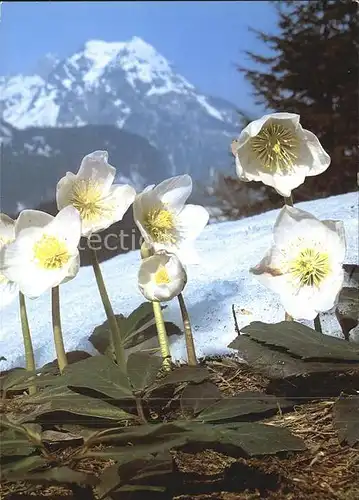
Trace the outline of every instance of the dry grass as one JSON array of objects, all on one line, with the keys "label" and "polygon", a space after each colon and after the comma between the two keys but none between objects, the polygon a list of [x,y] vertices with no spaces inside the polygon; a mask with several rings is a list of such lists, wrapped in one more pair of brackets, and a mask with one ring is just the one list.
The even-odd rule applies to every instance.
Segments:
[{"label": "dry grass", "polygon": [[[307,402],[284,414],[279,411],[276,415],[265,420],[267,424],[285,427],[304,440],[307,450],[303,452],[249,459],[230,457],[212,450],[206,450],[196,453],[173,452],[176,470],[175,479],[171,477],[169,484],[178,484],[178,490],[171,497],[153,497],[143,493],[143,499],[156,498],[171,498],[175,500],[252,500],[256,499],[281,500],[359,500],[359,450],[340,444],[333,423],[332,414],[334,399]],[[248,367],[238,364],[235,360],[227,358],[223,360],[211,360],[206,363],[211,373],[211,379],[220,389],[224,395],[231,396],[242,391],[264,391],[269,380],[257,374],[253,374]],[[66,488],[47,488],[39,486],[35,487],[18,483],[14,486],[4,482],[0,487],[0,500],[21,500],[47,497],[56,500],[74,498],[79,500],[92,498],[81,490],[72,491]],[[98,475],[110,462],[87,460],[79,463],[78,470]],[[24,493],[14,495],[15,489]],[[13,401],[12,410],[19,403]]]}]

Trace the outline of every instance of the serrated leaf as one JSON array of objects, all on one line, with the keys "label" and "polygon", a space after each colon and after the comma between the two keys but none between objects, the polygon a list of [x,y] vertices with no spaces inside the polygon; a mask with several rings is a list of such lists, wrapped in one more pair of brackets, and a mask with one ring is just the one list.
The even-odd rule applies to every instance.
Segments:
[{"label": "serrated leaf", "polygon": [[338,432],[339,438],[341,442],[345,442],[352,447],[359,445],[359,396],[351,396],[346,398],[342,398],[337,401],[334,406],[334,424]]},{"label": "serrated leaf", "polygon": [[196,419],[206,422],[217,422],[229,420],[234,420],[243,417],[259,417],[268,416],[280,410],[288,409],[293,407],[295,403],[284,399],[258,392],[250,391],[246,391],[229,398],[223,399],[202,411]]},{"label": "serrated leaf", "polygon": [[142,302],[140,306],[133,311],[126,319],[126,330],[124,333],[124,338],[128,337],[127,336],[145,323],[154,318],[153,308],[151,302]]},{"label": "serrated leaf", "polygon": [[[153,309],[151,303],[147,302],[144,302],[130,314],[128,318],[122,315],[115,315],[121,334],[121,336],[124,341],[124,345],[126,348],[126,340],[134,331],[136,327],[150,319],[153,314]],[[108,320],[107,320],[95,328],[89,339],[93,346],[102,354],[108,354],[111,347],[111,332]]]},{"label": "serrated leaf", "polygon": [[122,427],[114,429],[109,429],[103,432],[99,435],[93,436],[90,440],[92,444],[99,444],[108,443],[126,446],[129,442],[133,445],[148,443],[165,442],[186,432],[178,422],[170,423],[150,424],[145,424],[126,428]]},{"label": "serrated leaf", "polygon": [[91,389],[114,399],[133,399],[133,395],[127,375],[110,359],[103,355],[99,355],[87,359],[66,367],[61,377],[57,377],[56,386],[68,386]]},{"label": "serrated leaf", "polygon": [[205,444],[209,447],[219,450],[224,450],[229,454],[238,454],[246,456],[253,456],[270,455],[288,451],[301,451],[305,449],[305,444],[301,439],[291,434],[286,428],[258,423],[254,423],[242,422],[244,423],[213,425],[202,423],[198,424],[190,423],[182,426],[193,432],[189,442],[195,442]]},{"label": "serrated leaf", "polygon": [[9,457],[10,456],[26,456],[30,454],[35,451],[35,447],[31,441],[26,436],[24,432],[20,432],[14,429],[8,429],[0,432],[0,455]]},{"label": "serrated leaf", "polygon": [[142,391],[151,384],[156,378],[158,373],[162,366],[163,362],[161,357],[139,352],[140,353],[134,353],[129,356],[127,363],[127,372],[133,387],[135,391]]},{"label": "serrated leaf", "polygon": [[67,442],[72,442],[75,444],[76,441],[82,441],[83,437],[79,435],[72,434],[69,432],[64,432],[53,430],[47,430],[42,433],[42,438],[43,442],[53,443],[57,443],[66,441]]},{"label": "serrated leaf", "polygon": [[64,466],[56,467],[39,472],[27,474],[22,477],[21,480],[32,482],[38,484],[49,484],[53,485],[53,483],[58,484],[78,484],[95,486],[99,482],[95,475],[88,474],[84,472],[72,470],[71,468]]},{"label": "serrated leaf", "polygon": [[[214,425],[200,422],[177,421],[170,424],[147,425],[140,427],[134,431],[125,432],[115,437],[116,444],[123,444],[119,447],[115,446],[110,448],[106,448],[102,451],[86,451],[86,458],[109,458],[119,462],[126,463],[132,459],[144,458],[151,454],[182,448],[189,445],[211,448],[230,454],[245,456],[252,456],[269,455],[287,451],[300,451],[306,449],[303,441],[290,433],[287,429],[258,423],[238,423]],[[122,446],[126,443],[131,443],[130,447]],[[107,442],[113,443],[113,439]]]},{"label": "serrated leaf", "polygon": [[204,367],[198,366],[182,366],[177,368],[176,368],[163,378],[157,382],[157,386],[160,387],[167,385],[174,385],[179,384],[185,382],[190,382],[199,383],[209,378],[209,374],[208,370]]},{"label": "serrated leaf", "polygon": [[204,409],[213,405],[217,401],[222,398],[221,392],[216,385],[209,381],[206,380],[201,383],[197,384],[189,383],[184,389],[181,395],[180,403],[181,405],[182,411],[190,410],[194,415],[200,412]]},{"label": "serrated leaf", "polygon": [[28,457],[19,459],[19,460],[1,464],[1,474],[2,480],[9,480],[7,481],[15,480],[19,480],[19,478],[22,478],[31,471],[41,467],[47,464],[47,461],[43,457],[36,455]]},{"label": "serrated leaf", "polygon": [[[5,375],[1,376],[0,381],[0,390],[6,393],[13,386],[25,380],[27,380],[30,374],[29,373],[26,369],[20,368],[15,368]],[[33,374],[34,376],[34,372],[32,372]]]},{"label": "serrated leaf", "polygon": [[37,405],[34,411],[26,415],[21,417],[21,422],[28,422],[34,420],[42,415],[54,412],[61,411],[84,416],[101,418],[118,421],[134,420],[136,416],[132,415],[117,407],[110,404],[102,399],[89,397],[75,392],[66,387],[61,386],[47,389],[33,396],[29,396],[23,401],[30,405],[35,404]]},{"label": "serrated leaf", "polygon": [[[100,478],[100,483],[96,489],[97,495],[102,499],[114,491],[127,491],[148,490],[163,491],[164,487],[155,487],[151,486],[145,487],[138,484],[148,480],[172,473],[173,471],[173,461],[171,455],[167,453],[152,457],[132,460],[122,465],[116,464],[105,469]],[[129,484],[127,483],[138,483],[136,484]],[[127,484],[124,484],[124,479]]]},{"label": "serrated leaf", "polygon": [[[88,339],[96,350],[103,355],[107,355],[111,358],[113,358],[112,354],[111,341],[111,331],[107,319],[105,322],[95,328],[93,332]],[[121,332],[122,332],[122,325],[121,320],[122,318],[118,315],[114,315],[117,321]]]},{"label": "serrated leaf", "polygon": [[[284,350],[294,356],[307,360],[349,361],[351,362],[355,361],[359,362],[359,348],[354,347],[344,340],[327,335],[323,335],[308,327],[294,321],[285,321],[275,324],[268,324],[260,322],[253,322],[248,326],[242,329],[241,334],[249,336],[251,339],[263,344]],[[236,340],[231,343],[229,347],[235,344]]]},{"label": "serrated leaf", "polygon": [[[157,330],[155,324],[154,319],[150,319],[147,323],[140,327],[130,334],[127,337],[125,341],[125,349],[132,348],[153,338],[157,338]],[[182,331],[178,326],[173,323],[169,322],[165,322],[165,326],[168,338],[174,335],[182,335]]]},{"label": "serrated leaf", "polygon": [[266,345],[253,340],[248,335],[239,335],[229,346],[230,348],[237,349],[253,370],[271,379],[277,380],[309,375],[319,373],[329,373],[337,371],[344,372],[353,369],[353,363],[345,363],[306,361],[293,357],[289,354],[275,349],[271,346]]}]

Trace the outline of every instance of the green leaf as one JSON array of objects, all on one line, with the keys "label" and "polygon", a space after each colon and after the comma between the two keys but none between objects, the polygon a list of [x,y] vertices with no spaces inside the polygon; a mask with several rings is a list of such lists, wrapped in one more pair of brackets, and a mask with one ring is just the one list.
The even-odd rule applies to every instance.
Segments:
[{"label": "green leaf", "polygon": [[[277,350],[272,346],[259,343],[246,335],[240,335],[228,346],[234,349],[237,349],[253,370],[271,379],[277,380],[284,379],[288,379],[292,377],[307,376],[318,373],[342,372],[352,370],[354,364],[348,363],[306,361],[293,357],[288,353]],[[310,387],[309,382],[306,387]]]},{"label": "green leaf", "polygon": [[51,387],[33,396],[28,396],[24,402],[31,405],[36,404],[34,411],[22,417],[20,422],[28,422],[34,420],[42,415],[58,411],[62,411],[78,415],[101,418],[118,421],[124,421],[136,419],[136,416],[125,412],[122,408],[118,408],[99,398],[94,398],[79,394],[66,387],[61,386],[59,387]]},{"label": "green leaf", "polygon": [[188,442],[195,442],[204,444],[208,447],[230,454],[245,456],[253,456],[270,455],[288,451],[301,451],[305,449],[304,442],[299,438],[291,434],[286,428],[257,423],[244,423],[213,425],[202,423],[197,424],[193,423],[183,424],[183,427],[193,431]]},{"label": "green leaf", "polygon": [[142,391],[151,384],[155,380],[163,362],[161,357],[139,352],[140,353],[134,353],[129,356],[127,363],[127,369],[130,380],[135,391]]},{"label": "green leaf", "polygon": [[2,480],[9,480],[7,481],[16,480],[20,480],[31,471],[47,464],[47,461],[43,457],[36,455],[24,458],[18,460],[7,463],[1,463],[1,472]]},{"label": "green leaf", "polygon": [[182,410],[183,411],[189,410],[191,413],[196,414],[206,408],[211,406],[222,397],[221,393],[217,386],[211,382],[206,380],[201,383],[197,384],[189,383],[184,389],[182,393],[180,402]]},{"label": "green leaf", "polygon": [[[155,326],[153,308],[151,302],[144,302],[127,317],[120,315],[115,315],[117,321],[120,329],[121,335],[124,340],[124,346],[126,349],[134,347],[152,338],[157,337],[157,331]],[[89,339],[93,346],[101,353],[113,358],[111,350],[111,331],[107,320],[103,323],[95,328]],[[182,334],[181,330],[172,323],[166,322],[165,324],[168,336]],[[165,305],[162,309],[166,307]]]},{"label": "green leaf", "polygon": [[124,333],[124,338],[126,338],[129,334],[133,332],[145,323],[154,318],[153,308],[151,302],[142,302],[140,306],[131,313],[126,319],[126,329]]},{"label": "green leaf", "polygon": [[346,443],[352,447],[359,445],[359,396],[352,396],[345,398],[341,398],[334,404],[334,424],[338,432],[340,441]]},{"label": "green leaf", "polygon": [[90,389],[94,390],[111,398],[118,399],[133,399],[133,396],[129,381],[126,375],[114,362],[104,355],[100,355],[89,358],[66,367],[62,376],[56,378],[55,386],[67,386]]},{"label": "green leaf", "polygon": [[338,302],[336,309],[336,316],[341,326],[344,336],[348,341],[350,331],[358,325],[359,317],[359,288],[346,288],[346,287],[341,290],[339,297]]},{"label": "green leaf", "polygon": [[70,468],[65,466],[56,467],[39,472],[35,473],[27,474],[21,477],[22,480],[32,482],[38,484],[78,484],[95,486],[99,482],[95,475],[88,474],[80,471],[75,471]]},{"label": "green leaf", "polygon": [[[151,319],[146,323],[127,336],[125,342],[125,349],[132,348],[149,340],[157,337],[157,331],[154,319]],[[165,326],[168,338],[174,335],[182,335],[182,331],[178,326],[173,323],[169,322],[165,322]]]},{"label": "green leaf", "polygon": [[[153,320],[153,310],[151,302],[144,302],[130,314],[128,318],[122,315],[115,315],[117,321],[121,332],[121,336],[124,340],[140,325],[149,320]],[[108,321],[107,319],[104,323],[95,328],[89,339],[93,346],[102,354],[108,354],[111,344],[111,332]]]},{"label": "green leaf", "polygon": [[[29,372],[22,368],[16,368],[14,369],[9,371],[6,375],[2,375],[0,378],[0,390],[6,393],[11,387],[29,378]],[[32,372],[33,374],[34,376],[34,372]]]},{"label": "green leaf", "polygon": [[295,403],[284,399],[258,392],[251,391],[247,391],[238,394],[230,398],[222,400],[203,410],[197,418],[197,420],[208,422],[219,422],[225,420],[234,420],[243,417],[254,416],[258,418],[276,413],[279,409],[282,410],[288,409],[293,407]]},{"label": "green leaf", "polygon": [[209,378],[209,374],[208,370],[204,367],[198,366],[182,366],[175,369],[163,378],[158,381],[157,386],[160,387],[167,385],[174,385],[179,384],[185,382],[190,382],[199,383]]},{"label": "green leaf", "polygon": [[7,361],[7,358],[3,357],[5,356],[0,356],[0,361]]},{"label": "green leaf", "polygon": [[[283,350],[294,356],[307,360],[350,361],[359,361],[359,346],[356,347],[341,339],[326,335],[321,334],[310,328],[294,321],[284,321],[276,324],[268,324],[260,322],[253,322],[248,326],[242,329],[242,334],[248,336],[257,342]],[[228,346],[235,348],[237,339],[236,339]]]},{"label": "green leaf", "polygon": [[[154,457],[143,458],[137,459],[133,459],[128,462],[121,465],[116,464],[106,468],[100,478],[100,483],[95,490],[101,500],[115,490],[118,491],[128,491],[147,490],[164,491],[163,487],[144,486],[140,487],[140,483],[155,479],[173,472],[173,459],[169,453],[163,453]],[[122,479],[123,477],[126,483]]]},{"label": "green leaf", "polygon": [[25,456],[30,455],[34,450],[35,452],[35,447],[26,436],[24,432],[20,432],[14,429],[8,429],[0,432],[0,440],[1,444],[0,449],[0,456]]}]

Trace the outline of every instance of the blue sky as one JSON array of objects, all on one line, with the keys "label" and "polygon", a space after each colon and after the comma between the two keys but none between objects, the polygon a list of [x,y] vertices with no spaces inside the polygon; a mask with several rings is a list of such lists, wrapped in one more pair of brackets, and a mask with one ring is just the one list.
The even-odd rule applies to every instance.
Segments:
[{"label": "blue sky", "polygon": [[91,39],[102,39],[108,41],[122,41],[137,35],[152,45],[176,66],[177,70],[204,92],[231,100],[244,110],[255,111],[249,85],[235,69],[235,63],[249,64],[243,50],[264,51],[263,44],[257,41],[255,35],[247,30],[249,26],[260,30],[276,32],[276,15],[273,7],[266,1],[214,2],[178,2],[174,1],[160,2],[87,2],[12,2],[1,3],[0,47],[5,48],[0,57],[0,74],[17,73],[31,73],[39,58],[50,51],[64,58],[78,50],[85,41]]}]

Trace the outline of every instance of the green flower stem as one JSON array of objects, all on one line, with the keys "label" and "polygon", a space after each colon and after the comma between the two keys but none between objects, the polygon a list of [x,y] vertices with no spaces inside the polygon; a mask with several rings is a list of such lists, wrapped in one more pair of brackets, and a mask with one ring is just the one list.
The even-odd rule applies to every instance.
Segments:
[{"label": "green flower stem", "polygon": [[[152,302],[157,331],[160,349],[161,355],[163,359],[163,366],[166,370],[170,369],[172,360],[170,351],[168,338],[162,312],[161,305],[159,302]],[[143,259],[147,258],[151,256],[152,252],[151,248],[144,242],[141,246],[141,258]]]},{"label": "green flower stem", "polygon": [[286,205],[293,207],[293,198],[291,194],[290,197],[284,197],[285,206]]},{"label": "green flower stem", "polygon": [[168,371],[171,367],[171,356],[169,346],[168,338],[166,330],[160,303],[158,302],[152,302],[152,303],[157,331],[161,355],[163,359],[163,367]]},{"label": "green flower stem", "polygon": [[[26,370],[31,371],[31,372],[36,370],[34,355],[31,337],[28,320],[25,299],[24,295],[19,291],[19,303],[21,324],[22,330],[24,347],[25,353],[26,366]],[[36,393],[36,386],[29,386],[29,394],[32,395]]]},{"label": "green flower stem", "polygon": [[117,363],[125,373],[127,371],[126,356],[118,323],[114,314],[113,310],[105,285],[98,260],[96,251],[92,249],[90,251],[91,254],[92,264],[96,280],[99,291],[103,304],[110,328],[111,332],[112,345]]},{"label": "green flower stem", "polygon": [[321,322],[320,319],[319,314],[315,317],[314,321],[314,325],[315,329],[318,333],[323,333],[322,330]]},{"label": "green flower stem", "polygon": [[60,308],[60,299],[59,286],[52,288],[52,319],[54,340],[58,363],[59,368],[61,375],[64,369],[67,365],[67,358],[66,353],[64,347],[62,331],[61,323]]},{"label": "green flower stem", "polygon": [[198,365],[195,349],[194,341],[191,326],[189,317],[188,313],[182,293],[178,294],[178,299],[181,311],[184,328],[185,337],[187,354],[188,361],[188,365],[194,366]]},{"label": "green flower stem", "polygon": [[[290,197],[284,197],[284,201],[285,205],[293,207],[293,198],[291,194]],[[285,315],[285,320],[288,321],[293,321],[293,317],[291,316],[286,312]]]}]

